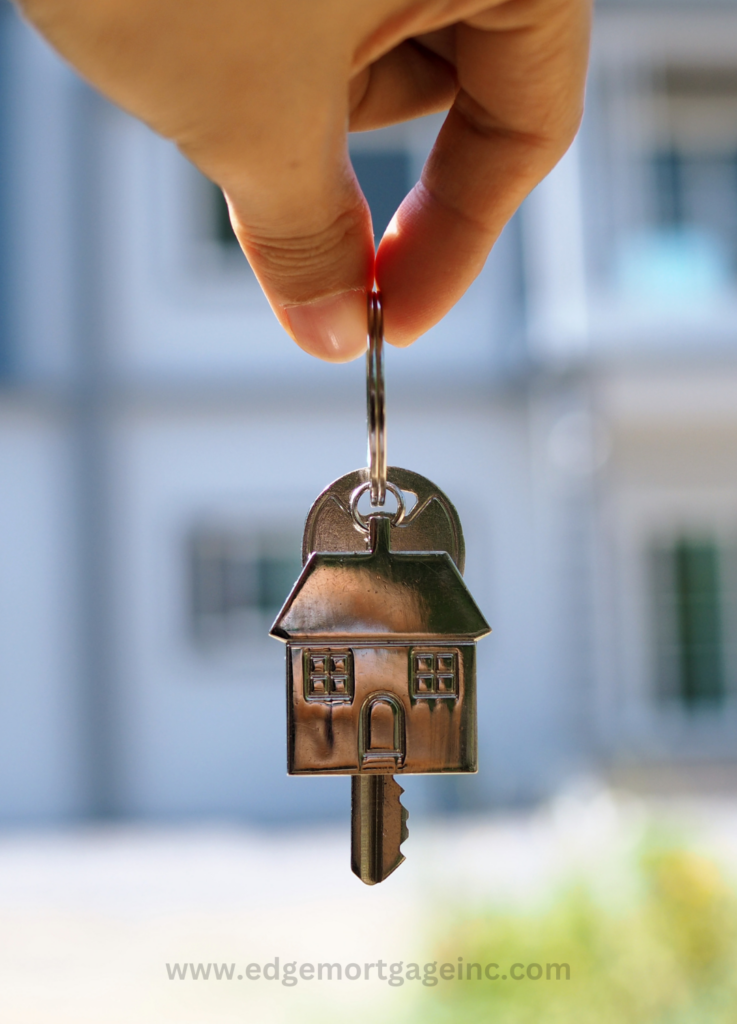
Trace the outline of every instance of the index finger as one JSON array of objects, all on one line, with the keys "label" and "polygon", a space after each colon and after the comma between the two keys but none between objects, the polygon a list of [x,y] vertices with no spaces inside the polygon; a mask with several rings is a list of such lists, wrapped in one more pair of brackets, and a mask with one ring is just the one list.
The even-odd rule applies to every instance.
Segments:
[{"label": "index finger", "polygon": [[402,203],[377,252],[376,279],[384,297],[387,341],[404,346],[435,324],[458,300],[479,273],[497,236],[524,198],[554,166],[574,139],[582,115],[590,26],[590,0],[507,0],[456,27],[456,64],[460,90],[440,132],[417,185]]}]

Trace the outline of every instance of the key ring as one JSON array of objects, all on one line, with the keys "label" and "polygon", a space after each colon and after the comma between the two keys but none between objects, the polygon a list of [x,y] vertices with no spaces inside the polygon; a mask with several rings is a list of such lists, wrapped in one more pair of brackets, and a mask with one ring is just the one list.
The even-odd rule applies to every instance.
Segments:
[{"label": "key ring", "polygon": [[385,390],[383,360],[383,310],[380,292],[372,291],[367,295],[368,329],[368,339],[366,364],[367,374],[368,461],[369,465],[370,496],[371,504],[375,506],[383,506],[386,498],[387,480]]},{"label": "key ring", "polygon": [[[359,511],[357,506],[360,498],[371,486],[368,481],[361,484],[350,494],[349,510],[356,524],[364,531],[368,531],[368,521]],[[386,487],[395,497],[397,501],[397,509],[391,519],[391,526],[395,527],[400,525],[404,520],[406,509],[403,492],[391,482],[387,482]]]}]

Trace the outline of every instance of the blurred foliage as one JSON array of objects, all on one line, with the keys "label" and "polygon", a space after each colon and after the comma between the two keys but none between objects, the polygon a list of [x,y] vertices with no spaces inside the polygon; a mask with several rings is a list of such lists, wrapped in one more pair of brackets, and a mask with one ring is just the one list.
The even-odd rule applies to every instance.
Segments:
[{"label": "blurred foliage", "polygon": [[[649,848],[639,855],[635,871],[638,895],[633,899],[603,901],[591,886],[579,884],[565,891],[543,910],[528,913],[496,912],[490,908],[453,919],[443,930],[443,937],[432,953],[439,963],[456,963],[461,955],[465,963],[499,963],[501,975],[515,962],[543,965],[542,979],[441,981],[436,988],[426,989],[419,1016],[423,1023],[452,1021],[456,1024],[677,1024],[735,1024],[737,1020],[737,896],[713,861],[685,849]],[[571,980],[545,980],[547,963],[569,963]]]}]

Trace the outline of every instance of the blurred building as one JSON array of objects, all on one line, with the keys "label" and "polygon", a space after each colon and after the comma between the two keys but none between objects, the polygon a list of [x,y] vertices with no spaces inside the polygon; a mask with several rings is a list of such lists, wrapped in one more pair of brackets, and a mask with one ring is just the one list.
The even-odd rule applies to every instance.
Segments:
[{"label": "blurred building", "polygon": [[[0,6],[0,820],[42,822],[91,815],[234,815],[271,822],[348,812],[347,780],[285,777],[283,649],[265,633],[298,570],[302,520],[319,490],[366,459],[363,365],[327,366],[302,354],[278,327],[230,232],[222,196],[167,144],[87,90],[6,5]],[[469,585],[495,632],[479,649],[481,771],[477,777],[408,779],[410,809],[471,809],[541,798],[572,777],[593,773],[639,785],[737,785],[737,6],[616,3],[600,4],[585,125],[571,151],[514,218],[464,301],[416,347],[388,353],[390,461],[433,478],[458,506],[466,532]],[[374,210],[378,236],[418,173],[438,126],[432,119],[352,139],[354,165]]]}]

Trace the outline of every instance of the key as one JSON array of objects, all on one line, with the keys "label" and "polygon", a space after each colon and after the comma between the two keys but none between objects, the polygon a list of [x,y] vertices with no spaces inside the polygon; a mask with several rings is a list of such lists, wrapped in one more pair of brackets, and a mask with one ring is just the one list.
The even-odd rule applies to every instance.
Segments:
[{"label": "key", "polygon": [[[307,517],[303,541],[303,571],[271,628],[271,635],[286,644],[287,686],[288,770],[289,774],[351,774],[351,862],[354,873],[366,884],[380,883],[404,861],[400,846],[407,837],[407,813],[399,800],[403,790],[393,776],[416,773],[469,773],[477,770],[476,731],[476,641],[491,631],[462,579],[465,551],[461,523],[452,502],[430,480],[410,471],[386,466],[381,340],[374,309],[369,318],[368,396],[369,408],[369,467],[338,478],[318,496]],[[360,513],[358,501],[368,490],[373,503],[367,516]],[[387,491],[393,494],[398,507],[393,514],[383,510]]]},{"label": "key", "polygon": [[405,859],[400,849],[401,845],[408,836],[407,821],[408,813],[399,800],[404,791],[391,775],[353,775],[351,782],[351,864],[353,872],[366,884],[371,885],[381,882],[398,867]]},{"label": "key", "polygon": [[[360,879],[370,885],[385,879],[404,859],[399,848],[406,836],[406,815],[399,799],[401,789],[391,776],[414,773],[476,772],[476,641],[490,630],[447,550],[406,550],[401,533],[405,507],[402,491],[389,480],[399,504],[396,514],[375,513],[363,518],[356,506],[367,481],[354,490],[346,510],[367,537],[368,551],[311,551],[300,577],[273,625],[271,635],[287,643],[288,729],[288,770],[290,774],[352,774],[352,867]],[[407,522],[414,532],[412,547],[424,545],[420,524]],[[434,489],[440,508],[448,500]]]}]

